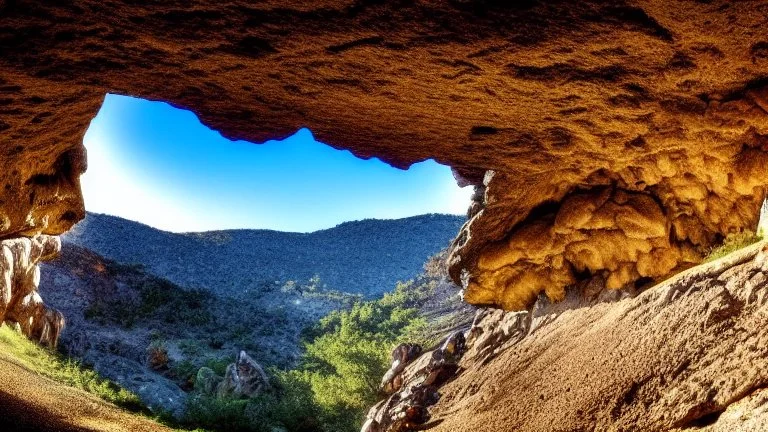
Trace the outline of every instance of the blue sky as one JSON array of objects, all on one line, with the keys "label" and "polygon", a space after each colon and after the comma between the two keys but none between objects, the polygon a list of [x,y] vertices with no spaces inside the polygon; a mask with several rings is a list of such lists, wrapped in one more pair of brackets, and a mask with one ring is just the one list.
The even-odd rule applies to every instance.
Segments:
[{"label": "blue sky", "polygon": [[449,169],[430,160],[415,165],[406,171],[395,169],[377,159],[363,160],[315,141],[310,131],[304,128],[283,141],[271,141],[258,145],[242,141],[230,141],[200,123],[193,113],[175,108],[165,103],[108,94],[103,106],[86,133],[84,143],[88,151],[89,168],[81,179],[87,210],[132,219],[161,229],[178,232],[236,228],[259,228],[305,232],[331,227],[344,221],[368,218],[398,218],[427,213],[464,214],[468,205],[471,188],[458,188]]}]

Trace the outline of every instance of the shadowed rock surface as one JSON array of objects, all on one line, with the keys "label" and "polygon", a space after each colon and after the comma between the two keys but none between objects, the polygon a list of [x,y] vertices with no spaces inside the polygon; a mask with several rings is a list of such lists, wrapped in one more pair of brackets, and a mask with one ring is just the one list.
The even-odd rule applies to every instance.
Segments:
[{"label": "shadowed rock surface", "polygon": [[[541,290],[554,299],[563,297],[564,287],[588,273],[605,275],[611,286],[678,270],[729,232],[754,227],[767,175],[766,138],[768,28],[763,21],[768,5],[761,1],[526,1],[522,2],[462,1],[381,2],[362,0],[285,1],[163,2],[144,3],[84,1],[72,4],[6,0],[0,2],[0,85],[2,149],[0,168],[5,176],[0,232],[4,237],[40,232],[58,235],[84,216],[77,176],[86,167],[81,138],[107,92],[164,100],[197,113],[203,122],[227,136],[256,142],[284,137],[306,125],[322,141],[364,157],[377,156],[401,168],[430,157],[454,167],[460,183],[480,186],[472,217],[455,243],[451,261],[454,280],[464,279],[467,301],[520,309],[531,304]],[[651,260],[664,264],[651,269],[642,263]],[[600,219],[585,217],[600,208]]]}]

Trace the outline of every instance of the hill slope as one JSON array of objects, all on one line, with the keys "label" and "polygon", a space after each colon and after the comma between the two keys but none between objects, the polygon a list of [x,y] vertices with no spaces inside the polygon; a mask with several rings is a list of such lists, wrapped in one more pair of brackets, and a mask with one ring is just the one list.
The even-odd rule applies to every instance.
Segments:
[{"label": "hill slope", "polygon": [[367,220],[343,223],[333,228],[310,233],[290,233],[266,230],[233,230],[178,234],[163,231],[135,222],[112,216],[89,213],[86,218],[64,237],[64,241],[85,247],[105,257],[119,262],[144,265],[148,271],[185,287],[197,287],[209,289],[220,295],[235,295],[255,290],[263,290],[277,282],[281,285],[290,280],[304,282],[315,276],[329,289],[374,296],[389,290],[400,280],[407,280],[418,274],[427,258],[446,247],[466,218],[459,216],[430,214],[395,220]]},{"label": "hill slope", "polygon": [[52,431],[67,432],[97,432],[170,431],[172,430],[147,418],[126,410],[82,390],[45,376],[29,364],[44,364],[48,367],[64,366],[50,361],[54,356],[33,345],[6,327],[0,327],[0,430],[34,432]]}]

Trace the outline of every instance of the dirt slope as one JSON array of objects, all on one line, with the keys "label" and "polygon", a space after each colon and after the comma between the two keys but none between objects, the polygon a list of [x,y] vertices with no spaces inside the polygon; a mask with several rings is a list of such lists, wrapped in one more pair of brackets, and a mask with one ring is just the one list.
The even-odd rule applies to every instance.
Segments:
[{"label": "dirt slope", "polygon": [[[766,389],[768,381],[768,249],[764,241],[713,262],[692,268],[672,279],[640,293],[595,290],[595,284],[576,287],[563,302],[551,304],[542,296],[532,311],[517,314],[488,315],[480,321],[484,330],[470,331],[468,353],[462,358],[459,377],[439,388],[440,399],[431,409],[431,432],[498,432],[613,431],[640,432],[701,430],[731,432],[768,430]],[[417,377],[402,388],[419,384],[417,369],[425,363],[416,359],[403,375]],[[498,338],[487,351],[489,338]],[[491,335],[502,329],[508,336]]]},{"label": "dirt slope", "polygon": [[150,420],[126,412],[117,407],[80,390],[59,384],[49,379],[40,376],[15,363],[12,357],[0,352],[0,430],[14,431],[101,432],[132,432],[169,431],[171,430]]}]

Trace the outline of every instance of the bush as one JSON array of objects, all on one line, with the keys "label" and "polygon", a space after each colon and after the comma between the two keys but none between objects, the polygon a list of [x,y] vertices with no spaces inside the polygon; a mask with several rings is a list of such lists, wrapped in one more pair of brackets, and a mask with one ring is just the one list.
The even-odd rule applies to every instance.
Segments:
[{"label": "bush", "polygon": [[230,398],[221,399],[214,396],[197,395],[188,398],[185,416],[183,423],[189,424],[198,427],[215,430],[238,432],[260,432],[266,429],[258,429],[252,423],[244,414],[245,407],[248,402],[247,400],[229,399]]},{"label": "bush", "polygon": [[295,371],[281,371],[273,370],[273,390],[252,399],[219,398],[214,396],[197,394],[188,399],[187,409],[183,423],[190,426],[220,431],[249,432],[271,432],[274,427],[279,426],[293,432],[310,432],[320,430],[320,412],[313,399],[311,389],[305,373]]},{"label": "bush", "polygon": [[708,262],[716,260],[736,251],[762,240],[762,237],[749,230],[746,230],[742,232],[728,235],[724,240],[722,245],[712,248],[704,258],[704,262]]},{"label": "bush", "polygon": [[[274,427],[281,427],[290,432],[357,432],[361,426],[366,410],[378,400],[378,384],[390,365],[390,352],[395,345],[417,334],[427,326],[416,308],[431,296],[436,285],[432,282],[415,282],[399,283],[395,290],[378,300],[355,303],[349,310],[332,312],[303,333],[306,351],[299,368],[291,371],[271,370],[273,390],[251,400],[219,399],[214,397],[196,396],[189,399],[186,424],[213,430],[256,432],[269,431]],[[205,365],[220,375],[224,374],[229,359],[209,359]]]},{"label": "bush", "polygon": [[428,283],[419,283],[411,282],[399,283],[394,291],[375,301],[357,303],[349,311],[336,311],[321,319],[319,324],[305,333],[308,340],[302,367],[303,377],[310,384],[314,401],[321,412],[322,430],[329,432],[359,431],[366,410],[376,402],[380,380],[391,364],[390,353],[394,346],[427,325],[415,307],[431,295],[435,285]]}]

